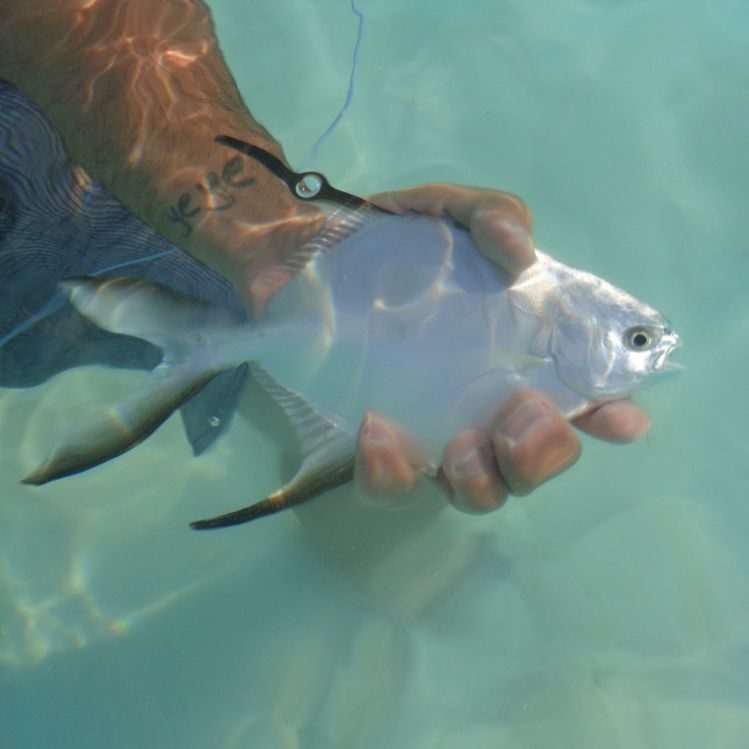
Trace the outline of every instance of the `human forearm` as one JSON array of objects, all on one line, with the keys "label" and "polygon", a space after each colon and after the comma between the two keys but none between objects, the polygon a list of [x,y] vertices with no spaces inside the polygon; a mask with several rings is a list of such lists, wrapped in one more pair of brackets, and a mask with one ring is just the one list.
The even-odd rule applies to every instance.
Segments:
[{"label": "human forearm", "polygon": [[316,229],[319,219],[313,210],[298,204],[268,171],[214,143],[215,135],[228,134],[254,143],[283,157],[280,145],[250,115],[220,54],[207,7],[201,0],[0,0],[0,73],[37,101],[61,133],[70,157],[157,231],[229,276],[246,292],[249,278],[267,250],[267,236],[289,218],[293,227],[281,244],[297,241]]}]

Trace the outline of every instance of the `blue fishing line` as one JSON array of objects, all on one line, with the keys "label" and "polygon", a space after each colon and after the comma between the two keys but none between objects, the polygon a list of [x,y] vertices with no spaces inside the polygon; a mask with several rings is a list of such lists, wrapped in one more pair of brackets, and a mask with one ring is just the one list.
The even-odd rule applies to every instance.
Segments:
[{"label": "blue fishing line", "polygon": [[354,92],[354,82],[359,63],[359,51],[363,37],[365,22],[365,16],[359,9],[356,4],[355,0],[351,0],[351,6],[352,12],[358,17],[358,28],[357,37],[354,50],[347,94],[343,105],[331,123],[314,144],[303,163],[302,168],[303,169],[316,159],[319,149],[322,144],[330,135],[338,125],[349,108],[353,98]]},{"label": "blue fishing line", "polygon": [[111,271],[145,262],[149,262],[169,254],[179,251],[179,248],[173,246],[166,249],[146,257],[129,260],[114,264],[93,272],[91,275],[95,277]]},{"label": "blue fishing line", "polygon": [[56,292],[41,309],[17,325],[4,336],[0,338],[0,348],[1,348],[18,336],[28,330],[39,321],[52,314],[62,307],[65,301],[65,295],[60,292]]}]

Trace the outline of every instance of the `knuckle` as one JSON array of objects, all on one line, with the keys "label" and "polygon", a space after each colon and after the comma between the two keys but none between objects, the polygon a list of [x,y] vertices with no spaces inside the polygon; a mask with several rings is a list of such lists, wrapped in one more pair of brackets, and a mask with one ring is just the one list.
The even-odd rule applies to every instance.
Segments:
[{"label": "knuckle", "polygon": [[525,442],[510,448],[499,458],[501,470],[513,494],[524,495],[529,493],[538,486],[573,464],[579,456],[581,449],[579,439],[561,418],[551,422],[541,431]]}]

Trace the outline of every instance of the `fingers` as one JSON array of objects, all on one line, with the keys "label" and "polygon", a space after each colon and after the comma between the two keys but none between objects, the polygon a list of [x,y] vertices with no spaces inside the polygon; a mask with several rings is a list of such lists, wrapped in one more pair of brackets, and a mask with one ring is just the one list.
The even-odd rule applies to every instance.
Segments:
[{"label": "fingers", "polygon": [[517,275],[535,261],[535,251],[532,240],[532,221],[530,211],[521,199],[511,194],[499,191],[442,184],[434,184],[374,195],[369,200],[384,208],[397,213],[413,211],[435,216],[448,215],[457,223],[469,229],[477,246],[487,257],[512,275]]},{"label": "fingers", "polygon": [[[442,468],[448,487],[449,501],[459,510],[477,515],[499,509],[511,494],[521,496],[526,495],[576,462],[581,450],[580,441],[570,425],[544,396],[533,391],[524,390],[517,393],[499,409],[486,431],[466,430],[450,442],[444,450]],[[425,458],[413,441],[401,428],[375,412],[369,412],[363,421],[358,440],[357,481],[363,492],[375,504],[401,505],[408,502],[407,494],[416,484],[426,464]],[[641,436],[650,425],[647,415],[627,399],[602,404],[573,421],[575,426],[598,438],[613,442],[627,442]]]},{"label": "fingers", "polygon": [[405,494],[416,485],[420,474],[425,465],[425,458],[415,443],[405,431],[377,412],[369,411],[364,416],[357,439],[357,452],[355,472],[356,481],[360,496],[369,504],[393,506],[402,506],[409,503]]},{"label": "fingers", "polygon": [[516,276],[535,262],[536,257],[531,232],[530,224],[509,215],[504,211],[490,207],[477,207],[473,213],[469,227],[474,241],[482,253],[512,276]]},{"label": "fingers", "polygon": [[517,495],[526,495],[537,487],[574,463],[580,455],[580,442],[574,431],[554,406],[541,395],[532,391],[519,391],[498,411],[491,433],[492,440],[499,470],[511,493]]},{"label": "fingers", "polygon": [[596,438],[616,443],[625,443],[630,442],[642,436],[650,428],[650,420],[646,413],[628,399],[623,399],[602,404],[573,421],[576,427]]},{"label": "fingers", "polygon": [[481,514],[496,510],[504,504],[510,492],[500,474],[490,436],[474,429],[462,433],[448,444],[443,454],[443,472],[453,491],[449,498],[451,504],[461,511],[473,514]]},{"label": "fingers", "polygon": [[444,453],[443,470],[456,495],[450,499],[455,508],[476,514],[500,508],[509,494],[525,495],[575,462],[580,454],[580,443],[574,431],[554,407],[542,395],[529,391],[520,391],[500,408],[487,433],[468,431],[461,434],[447,446]]}]

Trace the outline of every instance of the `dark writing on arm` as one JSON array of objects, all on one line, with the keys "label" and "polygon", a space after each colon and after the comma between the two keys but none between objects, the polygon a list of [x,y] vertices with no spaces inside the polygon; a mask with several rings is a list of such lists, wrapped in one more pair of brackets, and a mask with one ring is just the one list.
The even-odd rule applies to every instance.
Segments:
[{"label": "dark writing on arm", "polygon": [[[226,161],[220,175],[212,171],[207,173],[203,181],[195,184],[192,192],[185,192],[180,195],[176,204],[170,207],[167,214],[169,220],[180,225],[183,231],[183,237],[189,237],[192,232],[191,220],[204,211],[223,211],[232,207],[237,201],[231,191],[251,187],[255,182],[254,178],[247,177],[242,179],[241,174],[243,167],[242,159],[238,156]],[[196,193],[204,197],[203,207],[192,205],[193,197]]]}]

